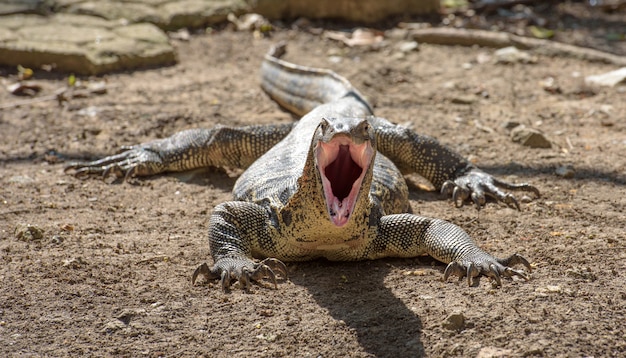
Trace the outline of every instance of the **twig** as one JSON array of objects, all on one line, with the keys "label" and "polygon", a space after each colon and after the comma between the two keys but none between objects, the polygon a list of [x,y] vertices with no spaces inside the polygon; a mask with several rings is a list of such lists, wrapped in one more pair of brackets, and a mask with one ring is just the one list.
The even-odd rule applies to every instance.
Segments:
[{"label": "twig", "polygon": [[165,255],[159,255],[155,256],[144,259],[141,260],[136,263],[138,265],[151,262],[160,261],[167,261],[169,258],[169,256]]},{"label": "twig", "polygon": [[47,95],[45,96],[28,99],[10,102],[0,104],[0,109],[4,109],[22,106],[25,105],[30,105],[36,103],[48,101],[55,100],[57,99],[57,95]]},{"label": "twig", "polygon": [[91,88],[63,87],[56,90],[54,94],[22,100],[4,103],[0,103],[0,109],[5,109],[42,102],[56,100],[60,104],[74,98],[83,98],[95,94],[105,94],[111,86],[107,85],[105,86],[95,86]]},{"label": "twig", "polygon": [[471,46],[476,45],[486,47],[499,48],[513,46],[522,49],[531,50],[544,55],[570,57],[593,62],[600,62],[612,64],[620,66],[626,66],[626,56],[621,56],[593,49],[541,39],[537,39],[515,35],[503,32],[496,32],[484,30],[479,30],[448,28],[426,28],[422,29],[415,29],[411,31],[412,38],[419,42],[435,44],[452,45]]},{"label": "twig", "polygon": [[494,11],[500,8],[505,8],[512,7],[516,5],[530,5],[530,4],[543,2],[545,1],[533,0],[505,0],[501,1],[481,1],[470,7],[477,12],[485,12],[489,13]]}]

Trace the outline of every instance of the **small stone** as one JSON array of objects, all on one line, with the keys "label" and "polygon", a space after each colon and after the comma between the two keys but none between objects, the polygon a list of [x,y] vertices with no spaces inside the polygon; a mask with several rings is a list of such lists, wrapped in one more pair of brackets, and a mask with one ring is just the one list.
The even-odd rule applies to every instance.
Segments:
[{"label": "small stone", "polygon": [[146,310],[144,309],[123,309],[115,318],[124,323],[124,325],[128,325],[133,318],[136,317],[141,316],[145,316],[146,314]]},{"label": "small stone", "polygon": [[53,235],[52,240],[51,238],[51,243],[54,244],[58,245],[62,244],[65,239],[61,236],[57,235]]},{"label": "small stone", "polygon": [[555,170],[556,175],[564,178],[569,179],[573,178],[575,174],[575,171],[573,167],[569,165],[565,165],[560,167]]},{"label": "small stone", "polygon": [[512,47],[506,47],[495,51],[494,54],[496,58],[496,63],[503,64],[524,63],[529,64],[533,64],[537,62],[537,58],[531,55],[527,52],[518,50],[516,47],[510,46]]},{"label": "small stone", "polygon": [[415,41],[404,41],[397,44],[397,49],[402,52],[406,53],[419,50],[419,44]]},{"label": "small stone", "polygon": [[561,286],[557,285],[548,285],[544,287],[537,287],[535,290],[536,293],[545,295],[548,294],[559,294],[563,292],[563,290]]},{"label": "small stone", "polygon": [[17,176],[13,176],[10,178],[9,179],[9,183],[24,184],[28,184],[33,183],[36,181],[35,180],[27,176],[23,176],[19,175]]},{"label": "small stone", "polygon": [[514,121],[507,121],[502,124],[502,127],[507,130],[512,130],[512,129],[517,127],[521,125],[521,123]]},{"label": "small stone", "polygon": [[509,357],[513,355],[513,354],[512,350],[508,349],[501,348],[495,347],[482,347],[476,356],[476,358],[490,358]]},{"label": "small stone", "polygon": [[101,333],[106,333],[108,334],[113,333],[122,329],[126,326],[122,321],[118,320],[114,320],[114,321],[107,322],[103,328],[102,327]]},{"label": "small stone", "polygon": [[530,203],[533,201],[533,198],[527,195],[522,195],[520,199],[520,202],[525,204]]},{"label": "small stone", "polygon": [[521,125],[514,128],[511,132],[511,137],[514,142],[518,142],[523,145],[533,148],[551,148],[552,144],[545,136],[542,132],[536,129],[527,127],[523,125]]},{"label": "small stone", "polygon": [[62,266],[67,268],[74,269],[78,269],[87,263],[80,257],[75,257],[67,259],[64,259],[63,262]]},{"label": "small stone", "polygon": [[445,329],[453,331],[458,331],[462,330],[465,326],[465,318],[462,312],[454,312],[446,317],[441,326]]},{"label": "small stone", "polygon": [[271,333],[264,333],[256,336],[255,338],[262,340],[264,340],[268,342],[272,342],[276,341],[279,337],[277,334]]},{"label": "small stone", "polygon": [[585,79],[585,84],[592,86],[597,86],[614,87],[618,84],[626,82],[626,67],[619,68],[620,69],[602,74],[598,75],[587,76]]},{"label": "small stone", "polygon": [[29,224],[19,224],[16,228],[14,232],[17,239],[28,242],[33,241],[41,240],[44,235],[44,230],[36,226]]},{"label": "small stone", "polygon": [[477,97],[468,95],[466,96],[457,96],[452,98],[451,101],[452,103],[457,104],[462,104],[467,105],[472,104],[476,102],[476,98]]}]

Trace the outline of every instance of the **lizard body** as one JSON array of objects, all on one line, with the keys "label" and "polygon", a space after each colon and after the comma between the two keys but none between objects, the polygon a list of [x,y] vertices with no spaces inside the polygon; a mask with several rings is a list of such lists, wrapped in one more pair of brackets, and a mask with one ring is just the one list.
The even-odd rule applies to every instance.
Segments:
[{"label": "lizard body", "polygon": [[527,273],[509,267],[520,262],[530,270],[529,261],[516,254],[504,259],[497,259],[479,248],[463,230],[450,222],[409,214],[408,192],[403,173],[415,171],[443,191],[451,193],[456,205],[470,199],[479,207],[485,203],[485,194],[520,209],[514,197],[498,188],[527,190],[539,195],[537,188],[527,184],[509,184],[492,177],[434,139],[374,116],[371,106],[349,82],[331,71],[295,65],[281,60],[282,47],[276,47],[266,56],[261,69],[263,89],[282,106],[303,117],[293,124],[195,129],[179,132],[167,138],[126,148],[124,152],[92,162],[71,164],[67,167],[78,176],[113,173],[130,177],[209,166],[228,166],[246,169],[233,187],[233,200],[217,205],[209,219],[209,245],[215,266],[200,265],[193,275],[193,283],[199,275],[221,279],[222,287],[227,290],[233,280],[238,280],[246,288],[254,281],[270,278],[276,285],[276,271],[286,277],[286,268],[282,262],[308,260],[321,257],[331,260],[351,261],[387,257],[411,257],[427,254],[447,264],[444,279],[453,274],[467,277],[469,283],[478,275],[490,275],[500,286],[502,276],[518,276],[528,279]]}]

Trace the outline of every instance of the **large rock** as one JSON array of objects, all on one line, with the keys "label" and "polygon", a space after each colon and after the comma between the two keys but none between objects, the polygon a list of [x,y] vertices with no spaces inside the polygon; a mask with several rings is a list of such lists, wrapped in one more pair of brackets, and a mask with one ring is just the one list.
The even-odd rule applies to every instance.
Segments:
[{"label": "large rock", "polygon": [[378,0],[318,0],[314,1],[298,0],[248,0],[254,12],[259,13],[271,19],[291,19],[301,17],[313,19],[335,19],[368,23],[380,21],[392,16],[403,15],[413,15],[431,13],[437,11],[440,6],[440,0],[388,0],[384,1]]},{"label": "large rock", "polygon": [[410,15],[436,11],[439,7],[439,0],[273,0],[63,0],[0,0],[0,65],[14,66],[19,65],[36,69],[48,65],[57,70],[79,74],[101,74],[106,72],[172,64],[176,62],[176,55],[163,30],[173,30],[183,28],[200,28],[225,22],[229,13],[237,15],[247,12],[256,12],[272,19],[291,19],[301,17],[315,19],[324,18],[345,20],[365,23],[379,21],[394,15]]},{"label": "large rock", "polygon": [[33,15],[17,15],[2,17],[0,24],[0,64],[12,66],[20,65],[33,68],[40,68],[46,64],[60,71],[89,75],[150,66],[169,65],[176,62],[176,55],[165,34],[154,25],[146,23],[125,25],[100,18],[86,15],[60,14],[48,17]]},{"label": "large rock", "polygon": [[[139,0],[131,2],[124,0],[111,0],[107,1],[95,0],[84,0],[69,2],[59,7],[60,11],[77,14],[82,14],[95,16],[110,20],[120,20],[125,23],[135,23],[146,22],[151,23],[163,29],[172,30],[183,28],[200,28],[225,22],[228,14],[232,12],[238,16],[250,7],[242,0]],[[73,0],[56,0],[60,1],[71,1]]]},{"label": "large rock", "polygon": [[6,15],[17,14],[21,13],[22,14],[36,13],[41,14],[45,13],[48,0],[0,0],[0,16]]}]

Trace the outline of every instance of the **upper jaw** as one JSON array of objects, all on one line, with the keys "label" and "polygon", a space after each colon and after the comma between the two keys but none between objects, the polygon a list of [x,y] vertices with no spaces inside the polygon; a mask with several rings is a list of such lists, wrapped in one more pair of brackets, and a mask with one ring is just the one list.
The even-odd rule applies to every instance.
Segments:
[{"label": "upper jaw", "polygon": [[348,223],[353,213],[359,198],[364,179],[371,166],[375,152],[372,144],[372,140],[359,138],[355,141],[353,136],[344,131],[335,134],[328,140],[321,139],[317,142],[315,150],[315,157],[321,180],[327,209],[331,223],[338,227],[342,227]]}]

